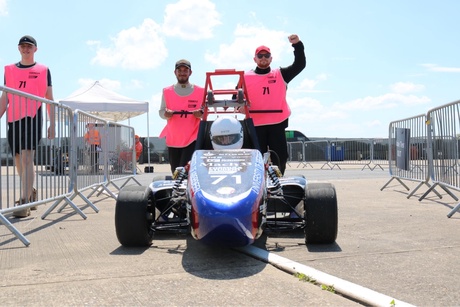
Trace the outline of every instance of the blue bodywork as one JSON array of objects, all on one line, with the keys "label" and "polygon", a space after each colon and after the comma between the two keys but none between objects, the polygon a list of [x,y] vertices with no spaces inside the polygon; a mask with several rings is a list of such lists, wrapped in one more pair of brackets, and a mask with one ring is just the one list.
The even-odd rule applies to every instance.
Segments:
[{"label": "blue bodywork", "polygon": [[260,236],[266,215],[265,178],[264,162],[261,154],[258,150],[247,149],[243,150],[196,150],[191,161],[188,179],[187,196],[190,202],[187,209],[187,213],[193,236],[204,243],[210,245],[243,246],[251,244]]}]

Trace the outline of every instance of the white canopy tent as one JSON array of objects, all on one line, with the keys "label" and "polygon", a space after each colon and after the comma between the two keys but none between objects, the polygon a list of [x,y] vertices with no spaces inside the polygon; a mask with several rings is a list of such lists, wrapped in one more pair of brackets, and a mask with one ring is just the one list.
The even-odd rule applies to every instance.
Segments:
[{"label": "white canopy tent", "polygon": [[[69,106],[73,110],[81,110],[107,120],[116,122],[125,120],[147,113],[147,152],[150,153],[149,126],[149,117],[148,113],[149,109],[149,104],[145,101],[141,101],[129,98],[107,89],[102,86],[98,81],[96,81],[89,86],[85,86],[76,91],[64,99],[60,100],[61,104]],[[150,168],[150,154],[148,154],[148,163]]]},{"label": "white canopy tent", "polygon": [[96,80],[92,85],[83,87],[73,93],[65,99],[60,100],[60,103],[67,105],[74,110],[79,109],[107,120],[118,122],[146,113],[148,114],[148,102],[135,100],[121,95],[105,88]]}]

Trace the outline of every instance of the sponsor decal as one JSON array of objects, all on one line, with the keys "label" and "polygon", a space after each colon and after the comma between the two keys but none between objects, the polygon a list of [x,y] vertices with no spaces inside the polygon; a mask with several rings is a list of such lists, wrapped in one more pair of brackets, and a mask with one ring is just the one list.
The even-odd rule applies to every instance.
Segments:
[{"label": "sponsor decal", "polygon": [[239,171],[241,171],[242,168],[241,167],[233,166],[210,166],[209,169],[208,173],[211,174],[233,174]]},{"label": "sponsor decal", "polygon": [[212,158],[210,159],[206,159],[206,163],[209,162],[217,162],[215,163],[220,162],[221,162],[221,159],[215,158],[217,159]]},{"label": "sponsor decal", "polygon": [[189,179],[190,185],[192,189],[193,192],[196,193],[201,189],[199,183],[197,172],[194,171],[189,174]]}]

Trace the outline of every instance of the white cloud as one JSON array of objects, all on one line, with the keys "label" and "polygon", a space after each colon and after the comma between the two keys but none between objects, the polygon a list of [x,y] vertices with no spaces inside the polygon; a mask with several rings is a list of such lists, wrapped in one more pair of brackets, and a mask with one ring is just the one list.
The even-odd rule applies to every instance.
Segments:
[{"label": "white cloud", "polygon": [[156,116],[158,116],[158,111],[160,108],[162,96],[162,91],[159,91],[151,96],[149,108],[150,112]]},{"label": "white cloud", "polygon": [[460,67],[445,67],[439,66],[436,64],[421,64],[421,66],[425,67],[427,70],[437,72],[452,72],[456,73],[460,72]]},{"label": "white cloud", "polygon": [[308,79],[306,78],[301,81],[298,87],[297,86],[294,90],[298,91],[315,92],[317,92],[313,89],[322,81],[328,80],[327,79],[327,74],[323,74],[325,73],[318,75],[314,78],[316,79]]},{"label": "white cloud", "polygon": [[366,126],[371,128],[372,127],[380,127],[382,126],[382,122],[380,120],[374,119],[375,120],[365,122],[365,124]]},{"label": "white cloud", "polygon": [[289,96],[289,93],[287,99],[287,100],[292,112],[294,112],[297,114],[303,114],[314,113],[319,112],[324,110],[324,107],[319,100],[310,97],[294,98]]},{"label": "white cloud", "polygon": [[[282,31],[271,30],[261,26],[250,26],[238,24],[234,32],[234,40],[229,44],[221,44],[218,49],[217,53],[209,50],[205,53],[205,58],[206,60],[219,68],[226,68],[231,67],[248,69],[248,67],[256,66],[253,60],[255,49],[261,45],[265,45],[269,47],[271,51],[273,59],[272,66],[280,66],[279,61],[283,54],[290,52],[292,57],[292,48],[287,38],[289,34]],[[293,57],[289,60],[293,61]]]},{"label": "white cloud", "polygon": [[87,44],[96,47],[96,55],[91,61],[92,64],[97,64],[102,66],[115,67],[120,66],[123,68],[134,70],[145,70],[158,67],[165,59],[168,53],[163,40],[159,34],[159,30],[160,26],[151,19],[145,19],[139,27],[133,27],[120,32],[112,39],[112,45],[108,47],[104,47],[99,41],[88,41]]},{"label": "white cloud", "polygon": [[342,120],[348,118],[348,113],[344,110],[329,108],[324,105],[318,100],[308,97],[297,98],[288,97],[288,101],[291,111],[291,115],[289,121],[289,125],[290,129],[305,130],[305,127],[309,127],[309,129],[313,129],[313,127],[321,127],[325,125],[325,123],[332,123],[338,120]]},{"label": "white cloud", "polygon": [[168,36],[178,37],[187,40],[197,40],[211,38],[213,37],[213,28],[221,24],[220,18],[220,14],[216,11],[215,4],[208,0],[181,0],[176,3],[166,5],[164,21],[161,32]]},{"label": "white cloud", "polygon": [[8,11],[7,0],[0,0],[0,16],[6,16],[8,15]]},{"label": "white cloud", "polygon": [[145,82],[141,80],[134,79],[130,81],[129,87],[135,89],[143,89],[145,86]]},{"label": "white cloud", "polygon": [[401,94],[402,94],[414,92],[419,92],[424,90],[425,86],[420,84],[416,84],[409,82],[398,82],[389,86],[392,91],[393,92]]},{"label": "white cloud", "polygon": [[356,99],[349,102],[343,103],[335,103],[333,107],[348,110],[369,110],[386,109],[398,107],[402,105],[409,106],[424,104],[431,102],[429,98],[425,96],[419,97],[415,95],[404,95],[397,93],[389,93],[379,96],[369,96],[362,98]]}]

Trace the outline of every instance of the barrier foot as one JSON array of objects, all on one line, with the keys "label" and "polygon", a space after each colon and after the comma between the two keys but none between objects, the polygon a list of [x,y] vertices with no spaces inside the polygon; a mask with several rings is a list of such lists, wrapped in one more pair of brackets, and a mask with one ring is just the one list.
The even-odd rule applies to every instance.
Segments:
[{"label": "barrier foot", "polygon": [[307,168],[305,167],[310,166],[312,168],[314,167],[310,164],[312,163],[304,162],[300,162],[297,166],[298,169],[302,164],[302,168]]},{"label": "barrier foot", "polygon": [[410,189],[407,185],[403,184],[405,183],[400,180],[402,179],[393,176],[380,190],[383,191],[383,189],[385,189],[391,181],[395,179],[404,187],[409,191]]},{"label": "barrier foot", "polygon": [[107,188],[109,184],[111,184],[119,191],[121,190],[126,183],[127,182],[130,180],[128,179],[123,185],[119,187],[119,186],[114,183],[116,182],[111,181],[106,184]]},{"label": "barrier foot", "polygon": [[339,164],[336,163],[332,165],[334,166],[331,168],[331,170],[335,168],[337,166],[340,171],[341,169],[339,165]]},{"label": "barrier foot", "polygon": [[[449,189],[442,185],[440,185],[441,188],[456,201],[460,200],[449,190]],[[441,196],[440,198],[442,198]]]},{"label": "barrier foot", "polygon": [[26,237],[21,233],[10,223],[8,219],[3,216],[4,215],[0,213],[0,223],[4,224],[19,240],[23,243],[26,247],[30,245],[30,241],[28,241]]},{"label": "barrier foot", "polygon": [[67,197],[63,197],[65,198],[58,200],[43,214],[41,218],[44,219],[55,209],[62,200],[63,200],[66,202],[56,211],[60,213],[64,209],[67,204],[71,206],[74,210],[77,213],[84,219],[86,219],[87,218],[85,214],[72,202],[72,200]]},{"label": "barrier foot", "polygon": [[93,191],[90,195],[91,195],[96,192],[97,192],[97,195],[95,196],[99,197],[104,191],[111,197],[115,199],[117,199],[117,196],[112,192],[107,187],[110,182],[106,184],[103,184]]},{"label": "barrier foot", "polygon": [[87,205],[90,206],[97,214],[99,211],[99,209],[86,197],[81,193],[79,193],[80,198],[84,200]]},{"label": "barrier foot", "polygon": [[438,183],[436,183],[428,189],[419,199],[419,201],[423,200],[433,189],[434,191],[434,188],[438,185],[440,184]]},{"label": "barrier foot", "polygon": [[412,190],[413,191],[409,193],[407,197],[408,200],[411,196],[413,196],[414,193],[422,186],[424,182],[420,182],[416,187],[416,188]]},{"label": "barrier foot", "polygon": [[[372,171],[376,170],[374,169],[378,167],[383,171],[384,171],[384,168],[379,164],[375,164],[374,167],[371,168],[369,165],[369,167],[371,170]],[[364,167],[363,168],[364,170]]]},{"label": "barrier foot", "polygon": [[[429,183],[427,182],[420,182],[418,186],[407,196],[407,200],[408,199],[424,184],[426,185],[430,188],[431,187]],[[434,193],[440,198],[442,198],[442,194],[441,196],[435,189],[433,189]]]},{"label": "barrier foot", "polygon": [[124,182],[122,186],[120,186],[119,190],[120,190],[125,186],[126,186],[127,183],[131,180],[135,181],[139,186],[143,186],[142,185],[135,177],[131,177],[125,182]]},{"label": "barrier foot", "polygon": [[447,216],[449,218],[451,218],[453,214],[457,212],[460,208],[460,203],[452,210],[451,210]]},{"label": "barrier foot", "polygon": [[[101,186],[104,187],[104,184],[100,184],[100,185],[94,188],[93,186],[92,188],[92,192],[89,194],[88,194],[87,198],[89,198],[95,193],[100,191],[100,188]],[[101,193],[97,194],[100,195],[100,194]]]},{"label": "barrier foot", "polygon": [[[134,176],[130,176],[121,186],[116,185],[114,180],[112,180],[109,182],[108,182],[106,186],[109,186],[107,185],[111,184],[119,191],[126,186],[129,181],[132,180],[140,186],[142,186],[142,185]],[[116,200],[116,197],[115,198]]]}]

